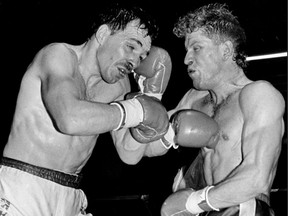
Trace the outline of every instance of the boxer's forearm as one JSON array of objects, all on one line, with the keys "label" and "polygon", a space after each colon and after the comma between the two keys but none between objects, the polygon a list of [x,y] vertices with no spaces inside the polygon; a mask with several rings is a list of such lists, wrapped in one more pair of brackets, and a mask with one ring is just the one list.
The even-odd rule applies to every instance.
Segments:
[{"label": "boxer's forearm", "polygon": [[256,197],[258,194],[267,192],[267,186],[269,185],[268,178],[264,177],[260,172],[259,174],[259,169],[253,164],[248,165],[241,165],[229,175],[230,176],[220,183],[215,185],[215,187],[210,190],[209,195],[209,199],[211,204],[217,208],[224,208],[243,203],[251,199]]},{"label": "boxer's forearm", "polygon": [[136,141],[131,135],[129,131],[129,128],[123,128],[123,129],[116,131],[112,131],[111,133],[114,144],[119,155],[119,156],[124,163],[130,164],[134,164],[138,163],[145,154],[145,151],[147,147],[146,144],[142,144]]},{"label": "boxer's forearm", "polygon": [[144,156],[150,157],[159,156],[165,154],[168,150],[164,148],[162,144],[159,140],[149,143],[144,144],[138,142],[132,137],[128,128],[124,128],[118,131],[112,131],[111,133],[113,140],[115,146],[120,157],[122,161],[128,164],[135,164],[139,162]]}]

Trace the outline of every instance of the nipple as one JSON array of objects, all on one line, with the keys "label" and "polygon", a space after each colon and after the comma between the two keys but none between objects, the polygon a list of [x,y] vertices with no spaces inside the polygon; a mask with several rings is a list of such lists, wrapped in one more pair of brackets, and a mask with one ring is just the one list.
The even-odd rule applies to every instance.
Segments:
[{"label": "nipple", "polygon": [[229,140],[229,137],[227,135],[223,133],[222,136],[222,137],[225,141]]}]

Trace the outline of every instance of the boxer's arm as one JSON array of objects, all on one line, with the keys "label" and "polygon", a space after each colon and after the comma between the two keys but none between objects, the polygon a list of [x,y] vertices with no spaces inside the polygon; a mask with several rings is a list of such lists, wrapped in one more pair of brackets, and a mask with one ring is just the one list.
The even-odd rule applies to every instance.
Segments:
[{"label": "boxer's arm", "polygon": [[273,182],[275,175],[278,160],[281,149],[282,138],[284,131],[283,116],[285,105],[283,97],[270,83],[259,81],[245,87],[242,91],[239,101],[243,116],[243,128],[241,137],[243,160],[241,164],[223,181],[210,190],[209,195],[210,202],[214,207],[219,208],[226,207],[244,202],[254,197],[260,193],[263,193],[269,190]]},{"label": "boxer's arm", "polygon": [[[140,90],[140,93],[154,97],[160,100],[162,99],[162,96],[166,89],[170,78],[172,68],[172,64],[171,59],[168,53],[165,49],[158,47],[152,46],[150,50],[149,54],[145,60],[135,69],[134,77],[138,83],[138,86]],[[130,129],[132,136],[138,141],[142,143],[147,143],[159,139],[158,137],[162,136],[162,134],[155,136],[150,136],[155,132],[148,127],[144,127],[141,125],[139,125]]]},{"label": "boxer's arm", "polygon": [[196,215],[205,211],[218,210],[222,208],[233,206],[243,203],[253,198],[262,193],[266,193],[271,188],[276,171],[277,164],[281,148],[281,142],[284,132],[283,116],[285,105],[282,95],[268,83],[260,81],[247,86],[241,91],[239,102],[243,117],[243,128],[241,136],[242,156],[242,162],[227,177],[217,184],[205,188],[197,191],[189,189],[180,190],[170,195],[165,201],[162,206],[161,215],[166,216],[182,212],[189,212]]},{"label": "boxer's arm", "polygon": [[84,86],[81,87],[79,74],[75,74],[75,70],[77,61],[76,56],[71,53],[64,45],[53,45],[48,47],[47,47],[39,54],[37,58],[41,81],[41,95],[45,106],[55,126],[58,131],[65,134],[81,136],[98,134],[110,131],[117,127],[121,116],[118,108],[109,104],[87,101]]},{"label": "boxer's arm", "polygon": [[111,131],[111,135],[118,154],[122,161],[128,164],[137,164],[142,158],[146,156],[149,157],[160,156],[166,153],[169,150],[165,149],[159,140],[144,144],[138,142],[132,137],[130,132],[128,128],[123,128],[123,129],[116,131]]},{"label": "boxer's arm", "polygon": [[[150,157],[159,156],[163,155],[167,153],[168,149],[164,147],[162,141],[158,140],[151,142],[143,144],[135,140],[132,136],[129,129],[125,128],[122,129],[117,131],[111,131],[111,135],[115,146],[118,153],[122,161],[128,164],[135,164],[139,162],[142,158],[143,157]],[[176,110],[172,110],[168,111],[168,116],[170,117],[175,111]]]},{"label": "boxer's arm", "polygon": [[[164,148],[163,142],[159,140],[144,144],[136,141],[131,135],[128,129],[124,128],[117,131],[112,131],[111,133],[115,146],[120,157],[125,163],[131,164],[135,164],[141,160],[143,156],[151,157],[163,155],[169,150],[165,147]],[[191,103],[194,101],[191,101],[191,95],[195,91],[189,90],[183,97],[178,104],[175,109],[168,111],[169,119],[178,109],[184,109],[191,108]]]}]

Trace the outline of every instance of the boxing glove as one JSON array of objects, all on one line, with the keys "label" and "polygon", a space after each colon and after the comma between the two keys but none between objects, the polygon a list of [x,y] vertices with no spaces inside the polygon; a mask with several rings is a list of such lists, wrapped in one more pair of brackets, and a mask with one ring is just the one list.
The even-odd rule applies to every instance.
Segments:
[{"label": "boxing glove", "polygon": [[161,208],[161,216],[175,216],[173,215],[182,216],[196,216],[201,213],[205,211],[219,211],[219,209],[217,209],[210,204],[208,197],[208,193],[211,188],[213,188],[213,186],[208,186],[203,189],[196,191],[190,188],[183,189],[171,194],[164,202]]},{"label": "boxing glove", "polygon": [[[167,51],[159,47],[153,46],[150,50],[149,54],[145,60],[135,69],[134,77],[138,83],[139,88],[141,93],[158,98],[160,101],[162,98],[162,96],[167,87],[170,77],[172,68],[172,64],[171,59]],[[130,128],[130,132],[134,138],[139,142],[143,143],[147,143],[156,140],[151,138],[151,134],[154,134],[153,127],[150,131],[149,127],[145,127],[142,125],[132,128]]]},{"label": "boxing glove", "polygon": [[126,96],[125,100],[111,103],[111,105],[117,105],[121,112],[121,119],[119,125],[113,130],[118,130],[124,127],[128,128],[133,127],[138,127],[140,132],[137,134],[138,138],[142,136],[142,133],[145,134],[145,139],[152,141],[160,139],[167,132],[169,125],[169,117],[167,112],[165,108],[157,98],[148,96],[148,95],[136,93],[131,93]]},{"label": "boxing glove", "polygon": [[177,149],[177,144],[184,147],[197,147],[195,148],[204,147],[208,147],[213,148],[216,143],[218,142],[219,138],[219,127],[216,121],[210,117],[206,114],[199,111],[194,110],[190,109],[186,109],[184,110],[180,110],[171,116],[172,121],[169,127],[168,131],[161,139],[162,142],[165,148],[169,148],[172,146]]},{"label": "boxing glove", "polygon": [[161,48],[154,46],[152,46],[148,55],[135,70],[134,77],[138,83],[139,88],[141,92],[150,96],[153,96],[161,100],[163,94],[167,87],[170,77],[172,68],[172,64],[171,59],[167,51]]}]

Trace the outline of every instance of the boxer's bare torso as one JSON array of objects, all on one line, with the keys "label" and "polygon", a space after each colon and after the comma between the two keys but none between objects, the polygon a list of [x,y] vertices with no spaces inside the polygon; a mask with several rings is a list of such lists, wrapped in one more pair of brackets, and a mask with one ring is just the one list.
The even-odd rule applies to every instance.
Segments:
[{"label": "boxer's bare torso", "polygon": [[[239,85],[236,85],[228,91],[227,97],[219,104],[216,107],[211,99],[210,94],[206,91],[195,91],[193,90],[187,93],[183,99],[182,108],[190,108],[201,111],[214,118],[220,127],[220,138],[218,143],[214,146],[202,147],[201,152],[204,157],[204,172],[206,183],[209,185],[214,185],[220,183],[224,180],[227,180],[231,174],[243,161],[246,153],[243,153],[243,139],[245,138],[243,130],[244,130],[245,114],[242,114],[249,110],[243,111],[243,104],[241,105],[240,95],[245,91],[247,92],[247,85],[251,89],[261,85],[266,85],[263,81],[253,82],[247,79]],[[269,192],[276,172],[276,166],[270,167],[261,166],[261,169],[266,170],[269,174],[269,184],[265,193],[269,196]],[[258,143],[256,144],[249,143],[251,151],[257,152],[259,148],[259,158],[255,158],[255,165],[258,161],[257,160],[262,157],[261,148],[266,149],[265,144]],[[245,191],[245,188],[248,188],[252,185],[247,185],[247,182],[243,181],[243,186],[239,180],[236,181],[238,189]],[[275,143],[275,154],[279,153],[281,149],[281,140],[278,140],[278,143]],[[275,127],[281,126],[283,135],[284,128],[283,121],[279,118],[279,122],[275,122]],[[272,87],[268,85],[276,94],[274,96],[280,97]],[[253,132],[245,131],[245,135],[250,133],[253,138]],[[256,128],[255,137],[258,136]],[[277,164],[277,159],[272,164]],[[268,159],[266,160],[272,160],[272,157]],[[273,155],[277,158],[279,156]],[[232,190],[229,191],[233,194],[233,193]]]},{"label": "boxer's bare torso", "polygon": [[[43,86],[49,82],[41,65],[41,60],[45,54],[45,48],[36,57],[28,69],[22,81],[20,89],[16,108],[12,125],[11,131],[8,142],[4,150],[3,156],[23,161],[34,165],[61,171],[68,173],[79,173],[91,155],[93,149],[99,135],[87,136],[73,136],[65,134],[58,130],[56,124],[47,111],[42,96]],[[73,74],[71,77],[77,86],[83,100],[94,101],[108,103],[120,97],[130,86],[128,78],[122,79],[114,84],[107,84],[99,77],[93,76],[83,79],[82,72],[82,68],[78,67],[79,47],[65,44],[56,44],[67,50],[69,54],[66,59],[74,59],[70,63],[75,66]]]},{"label": "boxer's bare torso", "polygon": [[221,103],[217,108],[213,107],[213,103],[209,102],[210,96],[208,95],[203,98],[205,99],[200,99],[200,104],[196,104],[192,106],[192,108],[201,110],[205,110],[205,113],[211,115],[216,120],[220,127],[220,138],[216,146],[206,148],[202,148],[202,153],[205,159],[205,178],[208,185],[212,185],[224,179],[222,178],[226,176],[242,161],[241,150],[241,134],[242,126],[241,113],[238,102],[239,94],[241,90],[237,88],[237,90],[229,95],[226,100]]}]

